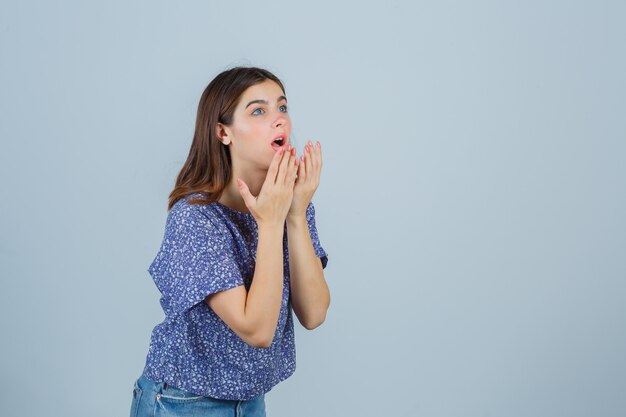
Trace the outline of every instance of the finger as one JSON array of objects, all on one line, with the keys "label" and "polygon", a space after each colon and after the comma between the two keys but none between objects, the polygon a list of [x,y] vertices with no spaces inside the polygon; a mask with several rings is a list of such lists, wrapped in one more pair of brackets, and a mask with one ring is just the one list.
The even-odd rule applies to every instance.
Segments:
[{"label": "finger", "polygon": [[285,184],[285,178],[288,172],[289,163],[291,159],[291,149],[289,144],[288,146],[288,150],[284,151],[283,157],[279,165],[278,173],[276,179],[276,184]]},{"label": "finger", "polygon": [[318,168],[319,164],[319,140],[317,143],[313,144],[312,145],[312,161],[315,168],[316,169]]},{"label": "finger", "polygon": [[297,157],[296,155],[296,151],[295,147],[290,150],[290,159],[287,168],[287,170],[285,178],[285,184],[292,185],[295,178],[295,177],[297,166],[295,161]]},{"label": "finger", "polygon": [[316,164],[315,145],[314,145],[311,140],[310,149],[310,156],[311,154],[310,160],[311,172],[312,174],[315,170]]},{"label": "finger", "polygon": [[271,162],[266,179],[272,185],[276,182],[277,174],[279,169],[279,165],[283,157],[284,153],[284,149],[279,149],[281,150],[276,151]]},{"label": "finger", "polygon": [[321,144],[318,140],[317,142],[316,155],[317,162],[318,160],[319,165],[322,165],[322,157]]},{"label": "finger", "polygon": [[298,170],[298,158],[297,153],[295,147],[293,150],[293,159],[291,164],[290,162],[290,171],[291,175],[290,180],[290,186],[292,187],[296,179],[296,177]]},{"label": "finger", "polygon": [[306,152],[306,148],[305,146],[304,153],[300,158],[299,162],[298,181],[300,183],[305,182],[307,173],[306,169],[305,156]]},{"label": "finger", "polygon": [[322,161],[321,154],[321,144],[318,140],[317,142],[315,152],[315,161],[316,167],[315,167],[318,179],[320,179],[319,178],[321,174]]},{"label": "finger", "polygon": [[313,157],[312,155],[313,151],[311,143],[307,144],[307,152],[305,158],[306,171],[308,176],[312,175],[313,173],[313,163],[312,159]]}]

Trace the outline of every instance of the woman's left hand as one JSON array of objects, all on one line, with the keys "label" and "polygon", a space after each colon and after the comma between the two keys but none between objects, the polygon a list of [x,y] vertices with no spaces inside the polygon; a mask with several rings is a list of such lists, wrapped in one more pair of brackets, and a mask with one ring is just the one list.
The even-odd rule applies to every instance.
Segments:
[{"label": "woman's left hand", "polygon": [[292,203],[288,212],[287,217],[291,217],[306,216],[306,210],[315,192],[319,185],[322,165],[321,145],[318,140],[316,146],[310,141],[305,145],[304,154],[298,161],[299,165],[297,173],[297,178],[294,186]]}]

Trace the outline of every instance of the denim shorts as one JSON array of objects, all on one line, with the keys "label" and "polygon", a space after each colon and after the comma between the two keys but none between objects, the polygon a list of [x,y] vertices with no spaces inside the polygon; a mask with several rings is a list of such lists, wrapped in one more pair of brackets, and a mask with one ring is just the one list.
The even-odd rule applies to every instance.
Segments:
[{"label": "denim shorts", "polygon": [[154,382],[142,374],[134,383],[130,413],[130,417],[200,416],[229,417],[266,417],[265,406],[265,393],[249,400],[228,400],[198,395],[169,385],[164,382]]}]

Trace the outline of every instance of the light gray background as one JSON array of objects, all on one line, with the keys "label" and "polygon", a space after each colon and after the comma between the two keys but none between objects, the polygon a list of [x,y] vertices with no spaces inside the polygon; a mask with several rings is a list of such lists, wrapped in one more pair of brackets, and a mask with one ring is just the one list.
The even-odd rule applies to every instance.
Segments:
[{"label": "light gray background", "polygon": [[266,395],[268,416],[547,416],[626,416],[626,245],[625,10],[622,2],[484,2],[387,2],[125,2],[2,2],[0,7],[1,263],[0,415],[7,416],[126,416],[130,407],[132,384],[142,371],[152,328],[163,319],[156,289],[147,270],[163,239],[167,196],[190,148],[199,96],[216,73],[236,65],[258,65],[274,71],[286,84],[298,153],[308,138],[322,142],[324,165],[320,188],[314,196],[320,239],[330,258],[325,274],[333,298],[325,324],[311,332],[297,325],[297,372]]}]

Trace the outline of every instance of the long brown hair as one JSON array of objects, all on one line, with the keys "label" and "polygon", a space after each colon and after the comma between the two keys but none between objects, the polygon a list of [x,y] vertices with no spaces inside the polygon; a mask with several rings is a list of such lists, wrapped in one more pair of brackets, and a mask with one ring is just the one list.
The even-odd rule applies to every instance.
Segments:
[{"label": "long brown hair", "polygon": [[239,66],[224,71],[219,74],[211,81],[202,94],[198,107],[194,136],[187,159],[177,177],[175,186],[169,196],[168,211],[179,200],[193,193],[200,193],[204,196],[189,199],[188,204],[204,204],[217,201],[230,180],[232,172],[232,163],[229,147],[224,145],[216,136],[216,126],[218,122],[228,126],[232,125],[234,112],[244,91],[251,86],[262,82],[268,79],[275,81],[286,95],[284,86],[280,80],[268,70],[256,67],[243,67]]}]

